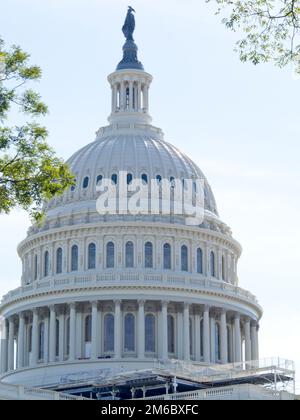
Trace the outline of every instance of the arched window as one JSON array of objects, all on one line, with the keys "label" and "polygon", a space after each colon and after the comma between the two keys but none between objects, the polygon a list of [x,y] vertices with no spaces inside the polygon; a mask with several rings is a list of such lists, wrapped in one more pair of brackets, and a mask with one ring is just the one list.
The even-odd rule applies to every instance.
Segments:
[{"label": "arched window", "polygon": [[215,331],[215,351],[216,351],[215,355],[216,357],[216,361],[220,361],[221,359],[221,343],[220,330],[220,326],[217,322],[216,324]]},{"label": "arched window", "polygon": [[147,314],[145,318],[145,351],[148,352],[155,353],[156,349],[156,341],[155,336],[156,332],[155,323],[155,319],[154,315],[150,314]]},{"label": "arched window", "polygon": [[170,244],[166,243],[167,244],[164,244],[163,254],[164,262],[164,269],[171,269],[171,248]]},{"label": "arched window", "polygon": [[78,271],[78,247],[77,245],[73,245],[71,249],[71,271]]},{"label": "arched window", "polygon": [[83,181],[83,187],[84,189],[88,188],[89,182],[89,177],[85,177]]},{"label": "arched window", "polygon": [[114,352],[114,315],[110,314],[106,314],[104,318],[104,352]]},{"label": "arched window", "polygon": [[161,175],[157,175],[156,178],[157,184],[160,185],[162,180],[162,176]]},{"label": "arched window", "polygon": [[37,280],[38,276],[38,257],[36,254],[34,257],[34,280]]},{"label": "arched window", "polygon": [[62,273],[63,257],[63,253],[62,248],[58,248],[56,252],[56,272],[57,274],[61,274]]},{"label": "arched window", "polygon": [[144,185],[148,184],[148,175],[147,174],[143,174],[141,175],[141,179],[143,183],[144,184],[146,184]]},{"label": "arched window", "polygon": [[125,260],[126,268],[133,268],[134,266],[134,246],[132,242],[130,241],[126,243],[125,256]]},{"label": "arched window", "polygon": [[114,268],[115,262],[115,250],[114,243],[112,242],[108,242],[106,246],[106,267],[109,268]]},{"label": "arched window", "polygon": [[92,341],[92,317],[91,315],[87,315],[85,319],[85,342],[88,343]]},{"label": "arched window", "polygon": [[96,245],[94,243],[90,243],[88,247],[88,269],[95,269],[96,267]]},{"label": "arched window", "polygon": [[66,355],[69,355],[70,351],[70,317],[68,317],[66,321]]},{"label": "arched window", "polygon": [[45,333],[45,329],[44,322],[41,322],[39,325],[39,360],[43,360],[44,358],[44,353]]},{"label": "arched window", "polygon": [[131,184],[131,183],[133,179],[133,175],[130,173],[128,173],[127,176],[127,185]]},{"label": "arched window", "polygon": [[210,254],[210,273],[212,277],[215,277],[215,254],[212,250]]},{"label": "arched window", "polygon": [[222,280],[225,281],[225,258],[226,257],[222,256]]},{"label": "arched window", "polygon": [[49,276],[50,262],[49,256],[49,252],[47,250],[44,255],[44,275],[45,277]]},{"label": "arched window", "polygon": [[98,175],[96,179],[96,185],[100,184],[103,178],[103,176],[102,175]]},{"label": "arched window", "polygon": [[204,323],[203,318],[200,323],[200,352],[202,358],[204,355]]},{"label": "arched window", "polygon": [[59,355],[59,346],[60,342],[59,337],[60,339],[59,334],[59,321],[60,320],[56,319],[56,357],[60,356]]},{"label": "arched window", "polygon": [[76,188],[76,183],[77,181],[78,180],[74,179],[74,185],[71,186],[71,192],[74,192]]},{"label": "arched window", "polygon": [[197,251],[197,273],[202,274],[203,274],[203,253],[201,248],[198,248]]},{"label": "arched window", "polygon": [[171,353],[175,353],[175,326],[174,317],[170,315],[169,314],[167,319],[168,321],[168,352]]},{"label": "arched window", "polygon": [[118,180],[118,175],[117,174],[113,174],[111,177],[112,182],[115,186],[117,184]]},{"label": "arched window", "polygon": [[32,351],[32,325],[30,325],[28,329],[28,353],[31,353]]},{"label": "arched window", "polygon": [[188,249],[185,245],[181,247],[181,270],[184,271],[188,271]]},{"label": "arched window", "polygon": [[124,351],[127,352],[134,352],[135,350],[135,319],[133,314],[126,314],[124,321]]},{"label": "arched window", "polygon": [[145,268],[153,268],[153,246],[151,242],[147,242],[145,245]]}]

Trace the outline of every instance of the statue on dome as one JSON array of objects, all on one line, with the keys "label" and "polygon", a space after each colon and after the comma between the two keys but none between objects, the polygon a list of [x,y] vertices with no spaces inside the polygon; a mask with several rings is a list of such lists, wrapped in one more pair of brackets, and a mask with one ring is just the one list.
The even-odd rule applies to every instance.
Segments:
[{"label": "statue on dome", "polygon": [[135,18],[133,13],[135,13],[135,11],[130,5],[128,8],[127,14],[124,25],[123,24],[122,31],[127,41],[133,41],[133,33],[135,29]]}]

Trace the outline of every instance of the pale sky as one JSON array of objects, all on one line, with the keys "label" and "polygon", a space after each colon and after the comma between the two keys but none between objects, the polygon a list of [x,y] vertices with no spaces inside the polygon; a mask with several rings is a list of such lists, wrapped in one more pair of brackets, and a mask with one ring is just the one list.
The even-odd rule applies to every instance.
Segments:
[{"label": "pale sky", "polygon": [[[204,172],[213,188],[221,217],[233,229],[234,237],[243,245],[243,254],[239,264],[240,286],[256,294],[264,310],[260,332],[260,357],[278,356],[296,361],[300,373],[300,276],[299,272],[300,236],[299,218],[300,208],[299,180],[300,176],[300,124],[299,113],[300,79],[295,78],[291,68],[281,70],[269,65],[255,66],[241,63],[233,49],[238,36],[225,29],[211,7],[202,0],[133,0],[131,5],[136,9],[137,26],[135,37],[145,69],[155,77],[150,92],[150,111],[153,117],[153,124],[162,128],[168,140],[192,157]],[[0,34],[8,44],[19,44],[32,55],[32,63],[42,66],[43,78],[37,87],[50,109],[50,113],[43,121],[50,131],[49,141],[61,157],[67,158],[80,148],[94,140],[96,130],[107,123],[107,117],[110,111],[110,89],[105,77],[115,69],[122,56],[121,50],[124,40],[121,30],[129,0],[1,0]],[[15,211],[10,216],[0,216],[1,252],[0,295],[20,285],[21,265],[16,253],[17,244],[25,238],[30,222],[25,212]]]}]

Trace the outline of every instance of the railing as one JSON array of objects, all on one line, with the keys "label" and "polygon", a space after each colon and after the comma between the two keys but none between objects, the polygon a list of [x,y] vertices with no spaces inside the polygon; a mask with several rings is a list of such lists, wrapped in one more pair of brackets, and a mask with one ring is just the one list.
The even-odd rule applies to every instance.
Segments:
[{"label": "railing", "polygon": [[215,291],[234,297],[240,298],[254,304],[260,309],[256,297],[248,291],[222,281],[205,277],[201,275],[185,275],[167,274],[164,272],[159,273],[131,272],[121,272],[115,271],[111,273],[92,273],[89,275],[78,275],[70,274],[62,275],[40,280],[30,284],[16,289],[10,292],[3,297],[1,304],[5,304],[19,297],[24,297],[32,295],[37,290],[40,294],[43,290],[47,291],[67,289],[71,286],[82,287],[99,287],[107,285],[130,283],[136,284],[138,282],[142,285],[159,285],[176,287],[185,287],[196,290]]},{"label": "railing", "polygon": [[168,394],[144,398],[144,400],[172,400],[176,401],[181,400],[231,400],[273,400],[294,399],[294,396],[285,392],[275,392],[257,385],[244,384],[242,385],[234,385],[234,386],[218,388],[210,390],[200,390],[181,393]]},{"label": "railing", "polygon": [[88,400],[87,398],[81,397],[77,397],[72,395],[36,388],[31,387],[27,386],[7,384],[2,382],[0,384],[0,399],[23,400],[23,399],[42,400]]}]

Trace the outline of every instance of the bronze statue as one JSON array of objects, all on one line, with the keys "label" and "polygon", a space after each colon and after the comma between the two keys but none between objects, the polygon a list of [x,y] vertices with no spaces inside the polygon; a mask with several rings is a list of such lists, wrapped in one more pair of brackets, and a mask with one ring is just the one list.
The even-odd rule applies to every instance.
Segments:
[{"label": "bronze statue", "polygon": [[127,41],[133,41],[133,33],[135,29],[135,18],[133,13],[135,13],[135,10],[130,6],[129,5],[127,15],[122,30],[125,37]]}]

